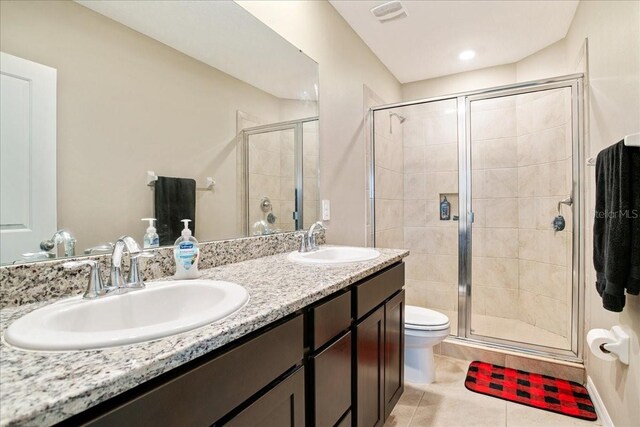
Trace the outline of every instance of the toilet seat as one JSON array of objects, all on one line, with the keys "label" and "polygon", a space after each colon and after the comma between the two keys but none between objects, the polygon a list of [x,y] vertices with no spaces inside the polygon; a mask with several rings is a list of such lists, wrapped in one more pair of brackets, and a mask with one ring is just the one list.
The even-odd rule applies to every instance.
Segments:
[{"label": "toilet seat", "polygon": [[405,329],[428,331],[439,331],[448,329],[450,325],[449,320],[447,316],[434,310],[431,310],[426,308],[407,305],[405,311]]}]

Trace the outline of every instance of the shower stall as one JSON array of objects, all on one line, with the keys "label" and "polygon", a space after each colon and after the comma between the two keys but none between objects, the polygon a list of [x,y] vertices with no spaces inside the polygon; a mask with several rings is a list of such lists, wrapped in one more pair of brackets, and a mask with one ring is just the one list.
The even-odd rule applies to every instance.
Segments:
[{"label": "shower stall", "polygon": [[371,142],[369,168],[369,244],[379,247],[406,248],[412,253],[406,260],[406,282],[407,304],[430,308],[447,314],[451,322],[452,340],[459,340],[536,355],[572,361],[581,361],[582,300],[581,290],[582,206],[581,187],[582,161],[582,75],[573,75],[434,98],[375,107],[370,110]]},{"label": "shower stall", "polygon": [[239,147],[237,159],[240,227],[243,235],[263,235],[298,230],[308,227],[318,220],[319,168],[319,118],[315,116],[284,122],[274,123],[244,128],[239,133]]}]

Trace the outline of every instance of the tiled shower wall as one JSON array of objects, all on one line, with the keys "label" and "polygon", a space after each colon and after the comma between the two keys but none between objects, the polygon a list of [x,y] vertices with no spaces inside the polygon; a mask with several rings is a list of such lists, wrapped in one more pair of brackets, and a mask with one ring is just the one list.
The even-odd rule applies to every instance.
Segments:
[{"label": "tiled shower wall", "polygon": [[557,203],[572,193],[571,91],[565,88],[517,96],[518,167],[519,239],[519,319],[569,339],[571,324],[572,267],[572,215],[570,206],[561,206],[561,212],[567,222],[565,230],[557,233],[552,230],[551,222],[558,213]]},{"label": "tiled shower wall", "polygon": [[286,130],[252,135],[249,138],[249,211],[250,216],[249,235],[253,235],[252,224],[266,217],[260,208],[260,202],[263,197],[269,197],[272,203],[273,212],[276,217],[276,221],[273,227],[287,231],[294,231],[293,221],[287,213],[289,209],[293,210],[294,190],[294,130]]},{"label": "tiled shower wall", "polygon": [[[307,122],[303,124],[303,204],[304,212],[303,225],[306,230],[312,224],[320,219],[319,212],[319,183],[318,179],[319,171],[319,121]],[[295,205],[291,205],[291,212],[293,212]]]},{"label": "tiled shower wall", "polygon": [[[471,102],[472,192],[472,207],[475,214],[472,241],[472,314],[483,315],[511,319],[518,319],[518,204],[517,195],[518,183],[517,124],[515,104],[515,97],[492,99]],[[492,334],[493,331],[478,330],[472,316],[472,329],[481,334]]]},{"label": "tiled shower wall", "polygon": [[458,268],[458,222],[453,220],[443,221],[439,219],[440,194],[447,194],[452,205],[451,214],[457,216],[458,170],[456,101],[445,101],[409,107],[398,112],[408,117],[403,125],[404,173],[403,179],[404,217],[404,246],[412,252],[406,260],[406,281],[407,303],[435,309],[445,313],[449,316],[454,332],[456,327]]},{"label": "tiled shower wall", "polygon": [[[388,111],[376,112],[375,123],[375,223],[376,247],[400,248],[404,247],[403,232],[403,180],[404,166],[403,127],[396,117],[391,118]],[[393,133],[389,127],[392,120]]]}]

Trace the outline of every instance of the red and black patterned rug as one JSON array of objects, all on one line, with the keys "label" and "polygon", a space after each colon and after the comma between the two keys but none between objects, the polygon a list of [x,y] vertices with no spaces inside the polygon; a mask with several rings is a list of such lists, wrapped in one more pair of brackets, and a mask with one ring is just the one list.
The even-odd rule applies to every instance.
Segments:
[{"label": "red and black patterned rug", "polygon": [[553,377],[504,367],[476,361],[470,364],[464,386],[471,391],[545,410],[577,418],[594,421],[597,419],[596,411],[586,388],[577,383]]}]

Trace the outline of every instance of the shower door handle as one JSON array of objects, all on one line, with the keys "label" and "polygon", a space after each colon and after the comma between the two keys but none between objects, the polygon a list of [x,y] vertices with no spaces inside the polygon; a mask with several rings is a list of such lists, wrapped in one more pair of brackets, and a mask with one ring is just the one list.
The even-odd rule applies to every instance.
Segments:
[{"label": "shower door handle", "polygon": [[471,211],[468,216],[469,220],[470,223],[474,223],[475,215],[473,211]]}]

